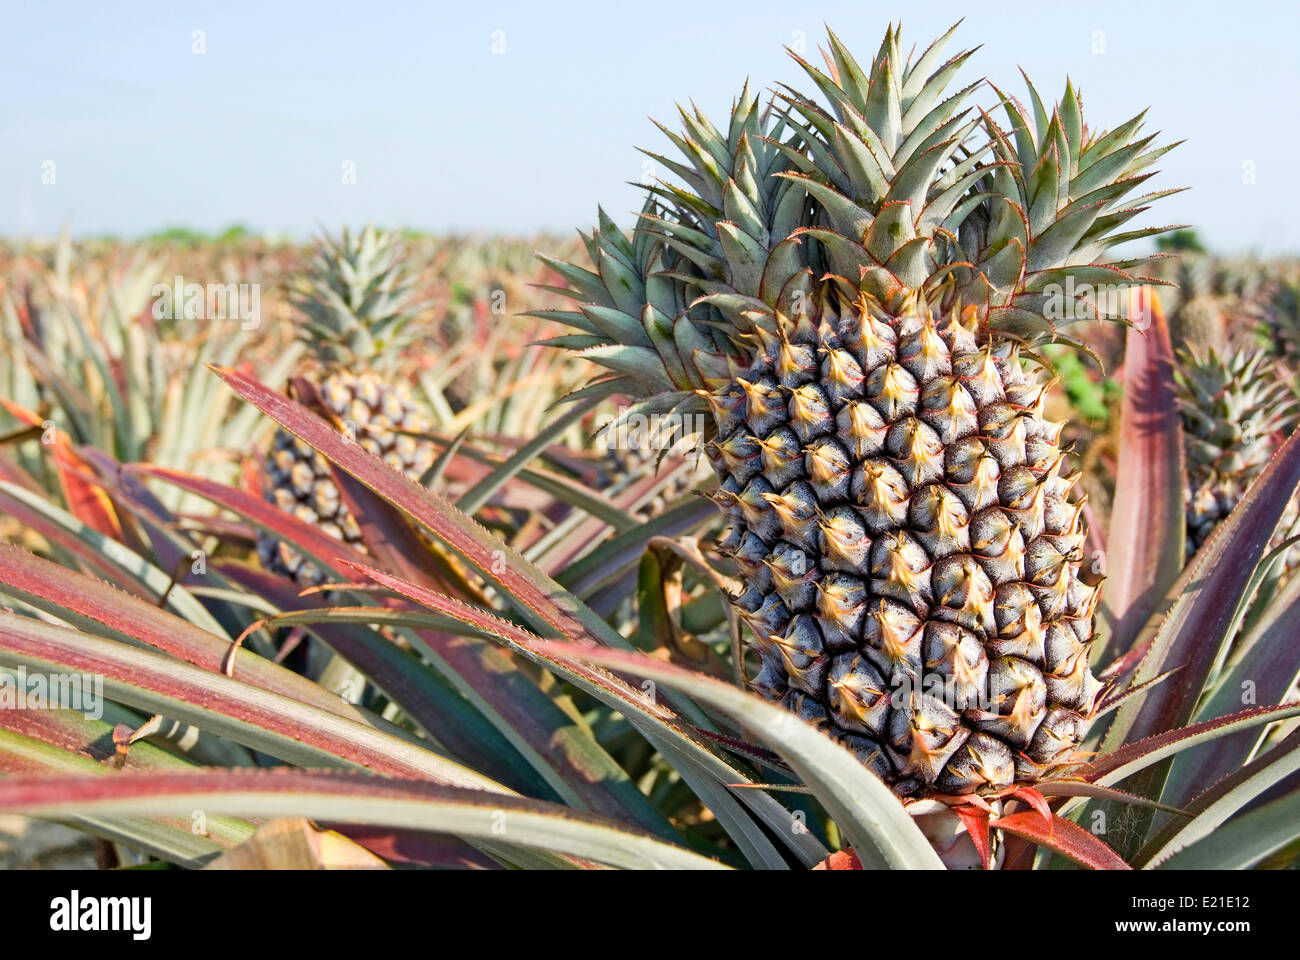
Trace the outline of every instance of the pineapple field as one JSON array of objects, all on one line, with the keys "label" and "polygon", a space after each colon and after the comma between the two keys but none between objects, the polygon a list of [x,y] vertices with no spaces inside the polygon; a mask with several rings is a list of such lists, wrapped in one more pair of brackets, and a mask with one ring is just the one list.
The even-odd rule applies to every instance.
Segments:
[{"label": "pineapple field", "polygon": [[746,82],[722,115],[686,106],[645,150],[658,172],[633,215],[600,206],[576,234],[429,233],[365,221],[323,224],[313,237],[172,232],[131,240],[62,235],[2,242],[0,261],[0,828],[13,838],[48,821],[78,832],[81,865],[112,869],[607,869],[1296,870],[1300,848],[1300,258],[1227,255],[1194,226],[1164,226],[1163,201],[1182,188],[1159,171],[1180,130],[1157,134],[1135,90],[1128,121],[1098,126],[1072,81],[981,76],[975,19],[932,40],[888,27],[878,47],[852,50],[832,31],[768,87]]}]

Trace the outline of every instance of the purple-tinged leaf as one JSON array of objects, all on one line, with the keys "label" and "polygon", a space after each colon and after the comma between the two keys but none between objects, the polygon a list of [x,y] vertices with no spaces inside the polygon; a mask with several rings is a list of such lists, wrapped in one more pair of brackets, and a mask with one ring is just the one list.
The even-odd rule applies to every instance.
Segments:
[{"label": "purple-tinged leaf", "polygon": [[1111,656],[1119,656],[1130,648],[1145,624],[1164,602],[1183,568],[1185,527],[1183,496],[1185,474],[1181,420],[1177,404],[1173,354],[1168,327],[1157,296],[1146,287],[1131,291],[1130,316],[1141,316],[1145,298],[1149,298],[1151,324],[1145,332],[1131,326],[1127,333],[1124,388],[1119,437],[1119,452],[1112,511],[1103,602],[1116,618],[1106,647]]},{"label": "purple-tinged leaf", "polygon": [[1160,864],[1160,869],[1208,870],[1250,869],[1300,839],[1300,792],[1294,790],[1231,819],[1200,840],[1185,847]]},{"label": "purple-tinged leaf", "polygon": [[423,488],[339,433],[315,414],[240,372],[216,367],[216,372],[241,396],[397,508],[429,529],[432,533],[462,555],[486,577],[500,586],[506,595],[537,628],[580,643],[627,645],[620,635],[496,537],[434,493]]},{"label": "purple-tinged leaf", "polygon": [[[249,837],[254,829],[251,824],[235,818],[215,815],[206,818],[204,834],[194,834],[192,819],[180,816],[151,819],[130,815],[104,816],[88,815],[67,818],[75,825],[96,836],[130,845],[167,861],[190,867],[199,867]],[[112,778],[118,775],[113,769],[87,756],[72,752],[10,729],[11,714],[23,711],[0,711],[0,760],[0,776],[59,779],[74,776]],[[136,770],[163,772],[194,768],[145,742],[132,752],[144,758],[134,760]]]},{"label": "purple-tinged leaf", "polygon": [[1045,797],[1058,798],[1087,798],[1111,800],[1130,805],[1160,810],[1164,812],[1182,816],[1188,816],[1185,811],[1121,790],[1082,780],[1066,779],[1057,779],[1038,782],[1037,788]]},{"label": "purple-tinged leaf", "polygon": [[[647,697],[616,675],[575,662],[561,660],[550,654],[536,635],[490,613],[365,566],[358,569],[383,585],[486,636],[493,637],[625,715],[678,770],[754,864],[772,866],[784,863],[757,826],[741,811],[725,787],[748,779],[691,736],[694,729],[653,697]],[[763,792],[744,790],[741,799],[809,866],[827,856],[825,851],[808,830],[791,829],[792,820],[789,811]]]},{"label": "purple-tinged leaf", "polygon": [[[224,672],[233,647],[230,642],[140,599],[121,592],[109,584],[75,572],[6,544],[0,544],[0,582],[6,593],[98,634],[134,639],[212,673]],[[247,683],[354,720],[367,722],[368,714],[311,681],[242,648],[235,653],[233,675]]]},{"label": "purple-tinged leaf", "polygon": [[77,542],[73,548],[78,559],[84,559],[90,569],[104,571],[106,579],[124,585],[143,598],[167,607],[196,624],[215,633],[224,633],[220,624],[209,611],[183,588],[178,589],[173,575],[158,568],[123,543],[106,537],[88,527],[71,515],[29,492],[0,483],[0,507],[6,499],[16,501],[24,508],[22,516],[37,516],[35,528],[42,532],[66,533],[75,537]]},{"label": "purple-tinged leaf", "polygon": [[463,566],[458,571],[441,547],[420,536],[413,524],[405,520],[399,512],[345,472],[334,466],[332,472],[344,503],[356,521],[369,556],[378,564],[416,582],[424,583],[443,592],[452,593],[483,602],[482,589],[467,576]]},{"label": "purple-tinged leaf", "polygon": [[191,773],[145,774],[116,777],[23,778],[0,781],[0,811],[54,818],[80,814],[118,814],[125,811],[156,814],[187,814],[195,808],[257,817],[304,816],[320,821],[377,825],[454,834],[504,847],[563,854],[613,866],[637,869],[722,869],[721,864],[627,826],[559,805],[424,782],[315,771],[207,771]]},{"label": "purple-tinged leaf", "polygon": [[468,516],[476,513],[497,491],[522,470],[556,438],[595,407],[599,401],[593,398],[575,404],[549,424],[536,436],[511,454],[505,461],[495,466],[491,473],[460,497],[455,505]]},{"label": "purple-tinged leaf", "polygon": [[1071,776],[1091,782],[1112,785],[1152,765],[1199,744],[1230,735],[1249,728],[1300,715],[1300,703],[1282,706],[1253,708],[1230,716],[1220,717],[1156,735],[1109,752],[1074,770]]},{"label": "purple-tinged leaf", "polygon": [[[1198,717],[1208,719],[1225,715],[1249,703],[1268,705],[1281,704],[1292,689],[1300,671],[1300,577],[1293,576],[1269,606],[1255,630],[1237,640],[1232,660],[1216,683],[1214,690],[1198,711]],[[1237,770],[1250,758],[1264,732],[1258,728],[1239,732],[1183,753],[1175,760],[1163,800],[1174,805],[1184,806],[1206,783],[1215,783]]]},{"label": "purple-tinged leaf", "polygon": [[[1286,441],[1226,520],[1218,526],[1173,589],[1177,599],[1156,632],[1152,647],[1134,677],[1139,684],[1175,667],[1181,667],[1177,682],[1159,684],[1138,700],[1126,703],[1117,713],[1104,741],[1111,748],[1188,724],[1233,626],[1243,595],[1300,480],[1300,433]],[[1164,777],[1156,771],[1151,772],[1152,783]]]},{"label": "purple-tinged leaf", "polygon": [[893,792],[841,744],[783,708],[733,686],[636,653],[544,641],[539,648],[548,655],[576,663],[589,663],[628,672],[683,689],[692,697],[732,716],[779,752],[828,811],[865,866],[877,868],[905,867],[942,870],[942,863]]},{"label": "purple-tinged leaf", "polygon": [[42,489],[41,485],[26,471],[6,455],[0,455],[0,479],[32,493],[40,493]]},{"label": "purple-tinged leaf", "polygon": [[152,651],[10,614],[0,614],[0,648],[8,661],[51,673],[92,674],[103,678],[105,697],[148,713],[159,713],[226,737],[245,746],[302,766],[351,766],[394,777],[412,777],[503,793],[505,789],[491,780],[442,757],[417,742]]},{"label": "purple-tinged leaf", "polygon": [[[75,450],[66,434],[55,430],[53,444],[49,447],[69,512],[80,521],[104,536],[121,540],[121,529],[117,515],[111,502],[90,475],[90,470]],[[43,418],[1,397],[0,402],[10,414],[21,422],[33,426],[42,426]]]},{"label": "purple-tinged leaf", "polygon": [[589,597],[598,587],[621,575],[634,571],[650,541],[657,536],[673,537],[692,530],[718,516],[717,506],[701,496],[671,508],[659,516],[604,543],[556,575],[557,580],[565,587],[581,597]]},{"label": "purple-tinged leaf", "polygon": [[[37,740],[63,751],[122,769],[149,769],[178,765],[188,767],[196,763],[209,764],[218,758],[222,766],[253,766],[252,756],[240,747],[201,733],[196,738],[194,728],[177,723],[151,741],[137,741],[123,755],[113,739],[113,731],[118,724],[135,728],[140,726],[142,717],[112,702],[103,701],[94,712],[101,714],[96,718],[82,711],[67,709],[0,709],[0,729]],[[174,753],[164,749],[161,744],[170,742],[178,752]]]},{"label": "purple-tinged leaf", "polygon": [[414,867],[445,869],[486,870],[503,869],[502,865],[458,838],[449,835],[356,824],[333,824],[325,822],[322,826],[335,830],[391,864]]},{"label": "purple-tinged leaf", "polygon": [[[504,760],[514,756],[523,765],[522,774],[534,770],[545,780],[546,788],[580,809],[644,821],[646,828],[668,837],[674,834],[668,825],[607,752],[524,674],[509,652],[480,639],[427,630],[417,630],[412,633],[437,666],[470,699],[508,742]],[[312,623],[312,630],[339,629],[344,624]],[[438,740],[446,727],[443,723],[430,731]],[[419,588],[433,597],[444,597],[426,587]],[[371,651],[366,662],[371,663],[381,651]],[[469,756],[464,760],[485,771]],[[340,608],[339,613],[349,614],[348,608]],[[408,660],[407,671],[415,670]],[[368,574],[372,568],[359,568]]]},{"label": "purple-tinged leaf", "polygon": [[[365,624],[343,621],[312,621],[311,631],[361,672],[455,758],[503,784],[533,797],[559,799],[501,733],[448,681]],[[311,610],[318,598],[299,596],[295,587],[282,577],[230,562],[216,567],[223,575],[285,611]],[[492,686],[486,682],[489,672],[481,669],[485,699],[510,703],[516,676],[520,684],[530,682],[517,671],[505,669],[497,677],[504,682]],[[448,638],[466,646],[471,644],[463,638]]]},{"label": "purple-tinged leaf", "polygon": [[[407,582],[386,572],[366,565],[358,564],[355,569],[374,581],[424,606],[487,635],[506,641],[512,647],[531,654],[533,659],[551,667],[561,667],[565,662],[543,652],[541,637],[504,619],[494,612],[481,609],[456,598],[443,595],[417,584]],[[615,694],[626,704],[642,701],[641,710],[648,710],[661,720],[677,720],[668,709],[653,701],[645,701],[641,694],[621,679],[604,671],[581,664],[563,666],[571,680],[581,680]]]},{"label": "purple-tinged leaf", "polygon": [[1120,689],[1113,693],[1108,693],[1098,704],[1093,715],[1094,720],[1100,717],[1104,716],[1117,709],[1130,699],[1141,695],[1150,688],[1169,679],[1177,674],[1179,669],[1175,668],[1148,681]]},{"label": "purple-tinged leaf", "polygon": [[1186,808],[1192,819],[1171,821],[1153,836],[1138,854],[1135,863],[1147,867],[1155,867],[1183,849],[1207,837],[1255,798],[1288,776],[1300,770],[1300,730],[1295,730],[1275,746],[1197,796]]},{"label": "purple-tinged leaf", "polygon": [[[666,485],[667,475],[656,474],[638,479],[616,495],[612,500],[626,519],[618,524],[609,524],[603,516],[591,516],[582,521],[558,543],[553,544],[538,560],[538,565],[555,575],[571,566],[604,540],[611,525],[621,535],[633,534],[638,528],[636,521],[628,519],[637,508],[650,501],[657,492]],[[718,515],[714,506],[712,516]]]},{"label": "purple-tinged leaf", "polygon": [[[480,593],[463,574],[453,569],[446,556],[418,534],[414,526],[395,509],[335,465],[330,464],[331,473],[344,505],[359,528],[364,549],[377,563],[408,578],[446,592],[454,592],[480,600]],[[292,393],[308,408],[328,420],[334,416],[322,401],[314,385],[305,380],[294,380]]]},{"label": "purple-tinged leaf", "polygon": [[[63,555],[71,558],[103,577],[118,581],[123,587],[141,596],[148,596],[150,591],[73,531],[51,518],[48,510],[37,509],[36,500],[44,498],[44,494],[0,481],[0,511],[16,520],[21,526],[38,533]],[[58,509],[51,504],[49,510]]]},{"label": "purple-tinged leaf", "polygon": [[92,448],[82,448],[81,454],[96,472],[97,480],[117,507],[123,530],[134,551],[149,558],[161,569],[169,571],[188,570],[191,577],[192,551],[198,547],[178,529],[177,517],[142,484],[137,476],[124,473],[119,462],[105,452]]},{"label": "purple-tinged leaf", "polygon": [[122,469],[125,475],[136,474],[160,479],[247,519],[273,536],[290,543],[324,569],[338,571],[337,560],[363,561],[367,556],[345,542],[332,537],[316,526],[282,510],[260,498],[221,483],[167,468],[146,464],[129,464]]}]

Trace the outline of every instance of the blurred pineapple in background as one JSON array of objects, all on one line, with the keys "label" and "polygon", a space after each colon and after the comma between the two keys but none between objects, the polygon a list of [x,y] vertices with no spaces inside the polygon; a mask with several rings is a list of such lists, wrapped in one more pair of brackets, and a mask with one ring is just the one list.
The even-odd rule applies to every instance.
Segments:
[{"label": "blurred pineapple in background", "polygon": [[[355,235],[345,228],[337,241],[324,237],[310,273],[308,293],[296,303],[305,318],[299,333],[308,348],[309,360],[303,376],[314,386],[324,406],[361,446],[417,482],[434,461],[433,445],[397,431],[428,432],[428,419],[417,408],[406,385],[390,378],[402,352],[411,342],[416,308],[402,263],[402,250],[397,237],[368,226]],[[278,428],[265,465],[265,496],[281,509],[315,525],[333,537],[361,547],[361,532],[342,498],[327,460],[306,444]],[[290,545],[261,533],[257,549],[263,565],[308,587],[322,582],[322,573]]]},{"label": "blurred pineapple in background", "polygon": [[1176,345],[1191,345],[1224,353],[1244,337],[1263,332],[1280,336],[1277,346],[1296,341],[1297,328],[1283,319],[1287,314],[1284,288],[1288,277],[1296,279],[1294,264],[1284,260],[1264,260],[1251,256],[1224,256],[1208,252],[1194,231],[1184,229],[1173,232],[1158,245],[1165,256],[1153,272],[1154,278],[1172,284],[1161,293],[1169,317],[1171,333]]},{"label": "blurred pineapple in background", "polygon": [[707,480],[711,473],[704,459],[673,445],[672,437],[646,437],[635,443],[625,443],[617,431],[609,430],[597,435],[594,445],[599,454],[594,480],[595,487],[608,496],[618,493],[639,482],[655,476],[659,481],[651,495],[631,511],[637,519],[648,520],[661,514],[673,503]]},{"label": "blurred pineapple in background", "polygon": [[[1263,351],[1246,345],[1223,355],[1214,349],[1186,348],[1179,352],[1176,374],[1182,420],[1188,485],[1185,492],[1187,515],[1187,553],[1191,557],[1235,506],[1297,424],[1297,399],[1296,390],[1276,361]],[[1293,504],[1290,519],[1296,519]],[[1284,520],[1284,530],[1291,525]]]},{"label": "blurred pineapple in background", "polygon": [[1273,348],[1293,374],[1300,370],[1300,268],[1294,268],[1281,278],[1272,291],[1267,306],[1267,314],[1264,326],[1265,334]]}]

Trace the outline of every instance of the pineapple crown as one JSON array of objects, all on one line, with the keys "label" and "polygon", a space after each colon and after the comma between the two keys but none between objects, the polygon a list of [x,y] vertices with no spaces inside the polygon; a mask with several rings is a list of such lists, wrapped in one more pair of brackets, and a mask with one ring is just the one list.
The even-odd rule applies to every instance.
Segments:
[{"label": "pineapple crown", "polygon": [[974,51],[942,59],[956,24],[918,57],[902,58],[897,28],[890,27],[874,60],[865,70],[831,31],[823,71],[791,52],[825,102],[783,85],[764,108],[746,83],[722,131],[697,110],[681,110],[682,134],[661,127],[682,158],[646,153],[683,182],[652,184],[630,238],[601,209],[597,228],[584,241],[595,271],[543,257],[567,284],[554,290],[577,301],[577,310],[543,312],[577,331],[548,343],[577,351],[609,371],[584,393],[646,396],[635,412],[695,411],[706,403],[700,393],[734,374],[759,347],[808,333],[808,315],[881,306],[893,312],[938,310],[976,322],[980,332],[1032,344],[1054,339],[1072,342],[1052,317],[1116,319],[1086,294],[1100,284],[1163,283],[1140,274],[1158,255],[1102,263],[1111,246],[1174,228],[1118,229],[1168,190],[1120,203],[1152,174],[1143,172],[1170,147],[1150,149],[1154,136],[1139,137],[1143,113],[1109,132],[1091,133],[1083,122],[1080,97],[1070,83],[1050,116],[1031,83],[1028,108],[994,88],[1009,125],[1005,130],[989,112],[965,104],[978,82],[946,95],[945,87]]},{"label": "pineapple crown", "polygon": [[1227,476],[1262,469],[1282,440],[1294,431],[1300,419],[1300,397],[1286,374],[1266,352],[1246,346],[1221,355],[1212,348],[1203,352],[1191,346],[1180,349],[1175,371],[1190,468],[1194,474],[1211,472]]},{"label": "pineapple crown", "polygon": [[399,353],[411,340],[410,324],[422,305],[411,304],[411,287],[403,276],[402,251],[397,235],[367,226],[354,235],[345,226],[337,240],[327,235],[321,236],[304,294],[293,301],[307,319],[299,334],[323,364],[348,365],[363,361],[372,366]]}]

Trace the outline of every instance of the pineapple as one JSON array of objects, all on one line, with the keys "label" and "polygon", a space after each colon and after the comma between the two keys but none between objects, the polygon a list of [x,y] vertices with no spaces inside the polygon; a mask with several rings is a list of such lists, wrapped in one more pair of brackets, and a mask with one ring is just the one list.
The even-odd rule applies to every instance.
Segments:
[{"label": "pineapple", "polygon": [[[628,438],[608,430],[597,434],[595,446],[599,453],[594,478],[595,487],[608,495],[622,492],[655,477],[659,481],[650,497],[632,508],[631,515],[645,522],[659,515],[705,480],[709,471],[707,463],[679,445],[680,437],[669,435]],[[673,451],[688,454],[684,462],[665,461],[665,455]]]},{"label": "pineapple", "polygon": [[1292,370],[1300,369],[1300,275],[1280,279],[1270,297],[1266,309],[1265,329],[1269,336],[1276,352]]},{"label": "pineapple", "polygon": [[[657,451],[639,447],[625,449],[610,445],[603,448],[597,463],[595,481],[596,488],[607,493],[621,490],[637,482],[657,475],[661,468]],[[632,510],[632,515],[641,520],[648,520],[661,514],[673,503],[693,488],[693,477],[686,470],[675,470],[661,489],[655,493],[648,501]]]},{"label": "pineapple", "polygon": [[1273,359],[1260,349],[1241,347],[1227,355],[1187,348],[1180,351],[1176,375],[1183,426],[1188,485],[1185,492],[1187,519],[1187,553],[1189,557],[1198,550],[1218,523],[1228,515],[1297,423],[1297,395]]},{"label": "pineapple", "polygon": [[1060,443],[1062,425],[1043,416],[1046,383],[1025,348],[1062,334],[1049,316],[1099,316],[1082,283],[1130,283],[1146,259],[1096,265],[1111,244],[1162,230],[1113,231],[1139,210],[1119,204],[1161,152],[1137,137],[1140,117],[1107,134],[1087,131],[1073,87],[1049,115],[1031,86],[1031,110],[1006,98],[1010,129],[961,105],[974,86],[946,96],[943,89],[971,52],[943,61],[944,36],[918,58],[904,60],[893,28],[865,70],[832,33],[825,72],[799,59],[826,105],[787,87],[765,111],[746,86],[720,130],[698,112],[682,112],[684,134],[669,136],[687,160],[649,155],[686,184],[653,186],[630,239],[604,213],[586,244],[595,272],[549,259],[579,305],[563,317],[578,333],[561,341],[610,372],[585,392],[641,397],[626,415],[706,414],[712,424],[705,450],[718,478],[715,500],[731,526],[718,545],[738,569],[744,589],[733,601],[753,634],[754,689],[839,739],[902,796],[998,795],[1073,763],[1103,686],[1088,669],[1097,592],[1078,576],[1085,534],[1077,483]]},{"label": "pineapple", "polygon": [[[415,312],[403,279],[397,238],[368,226],[354,236],[345,227],[338,241],[325,237],[311,269],[308,294],[296,303],[306,319],[299,334],[309,347],[310,367],[304,371],[329,411],[359,444],[408,476],[418,480],[433,463],[433,446],[393,431],[424,431],[428,428],[405,386],[384,377],[410,339],[410,324]],[[268,501],[350,544],[361,545],[361,534],[334,481],[328,460],[286,431],[278,428],[265,465],[265,494]],[[292,578],[305,587],[318,585],[324,574],[290,545],[262,533],[257,544],[260,561],[268,569]]]},{"label": "pineapple", "polygon": [[[1160,264],[1159,275],[1177,284],[1169,298],[1172,336],[1176,344],[1215,348],[1221,353],[1227,352],[1229,343],[1270,323],[1269,299],[1276,282],[1270,267],[1257,261],[1222,259],[1203,252],[1187,251]],[[1280,347],[1286,343],[1285,333],[1281,333]]]}]

